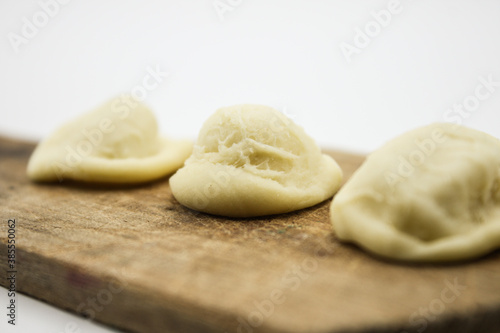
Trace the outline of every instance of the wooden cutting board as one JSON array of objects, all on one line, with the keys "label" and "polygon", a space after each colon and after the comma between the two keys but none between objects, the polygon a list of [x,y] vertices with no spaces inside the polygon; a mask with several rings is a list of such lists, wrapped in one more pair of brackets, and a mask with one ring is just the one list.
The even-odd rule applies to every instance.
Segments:
[{"label": "wooden cutting board", "polygon": [[[35,145],[0,138],[0,238],[2,250],[0,269],[6,272],[7,219],[16,219],[17,287],[19,291],[68,310],[80,313],[103,323],[133,332],[353,332],[500,332],[500,255],[498,251],[479,260],[449,265],[411,265],[385,261],[370,255],[354,246],[342,244],[335,237],[328,217],[329,201],[295,213],[252,219],[233,219],[211,216],[186,209],[173,199],[166,179],[142,186],[115,188],[68,183],[48,185],[32,184],[25,175],[26,163]],[[362,162],[364,157],[331,151],[348,177]],[[7,280],[2,278],[0,284],[7,286]]]}]

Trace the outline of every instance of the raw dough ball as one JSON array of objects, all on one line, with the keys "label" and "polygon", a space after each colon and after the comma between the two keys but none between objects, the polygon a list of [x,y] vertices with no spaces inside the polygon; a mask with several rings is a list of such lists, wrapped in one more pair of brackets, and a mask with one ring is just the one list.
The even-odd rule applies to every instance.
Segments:
[{"label": "raw dough ball", "polygon": [[335,197],[331,206],[331,218],[335,232],[340,239],[353,242],[368,250],[385,257],[412,261],[451,261],[477,257],[500,247],[500,140],[482,132],[451,124],[434,124],[407,133],[391,141],[372,154]]},{"label": "raw dough ball", "polygon": [[192,150],[192,143],[188,141],[174,141],[158,137],[157,122],[151,110],[128,95],[112,100],[92,111],[83,115],[60,128],[37,146],[30,159],[27,170],[29,178],[35,181],[54,181],[68,179],[90,182],[119,183],[134,183],[150,181],[167,175],[176,171],[190,154]]},{"label": "raw dough ball", "polygon": [[208,213],[233,217],[246,217],[285,213],[314,205],[331,197],[339,188],[342,177],[341,169],[331,157],[322,154],[315,142],[302,129],[281,113],[269,107],[258,105],[239,105],[219,109],[203,125],[192,155],[181,169],[169,180],[173,194],[180,203],[192,209]]}]

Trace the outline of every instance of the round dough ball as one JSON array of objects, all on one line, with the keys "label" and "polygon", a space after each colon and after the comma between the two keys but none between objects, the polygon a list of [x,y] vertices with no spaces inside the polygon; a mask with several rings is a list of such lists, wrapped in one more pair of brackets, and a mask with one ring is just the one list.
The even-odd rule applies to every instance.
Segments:
[{"label": "round dough ball", "polygon": [[339,188],[342,177],[341,169],[331,157],[322,154],[315,142],[302,129],[281,113],[267,106],[255,105],[238,105],[219,109],[205,122],[201,130],[192,155],[170,180],[171,189],[176,199],[182,204],[192,209],[212,214],[234,217],[248,217],[284,213],[315,205],[331,197]]},{"label": "round dough ball", "polygon": [[482,132],[452,124],[438,123],[411,131],[389,142],[369,156],[365,162],[338,193],[331,204],[331,219],[336,234],[341,240],[353,242],[374,253],[389,258],[411,261],[425,261],[429,262],[461,260],[480,256],[500,247],[500,140]]},{"label": "round dough ball", "polygon": [[145,182],[160,178],[172,173],[181,167],[192,151],[192,143],[188,141],[176,141],[158,137],[157,122],[151,110],[130,96],[123,96],[109,101],[100,107],[79,117],[61,127],[37,146],[28,163],[27,171],[29,178],[35,181],[54,181],[68,179],[89,182],[118,183],[134,183]]}]

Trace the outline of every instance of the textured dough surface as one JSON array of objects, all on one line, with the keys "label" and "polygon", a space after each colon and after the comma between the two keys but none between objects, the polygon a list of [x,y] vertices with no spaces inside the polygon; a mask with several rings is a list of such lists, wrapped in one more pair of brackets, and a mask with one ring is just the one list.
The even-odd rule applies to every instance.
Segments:
[{"label": "textured dough surface", "polygon": [[335,232],[341,240],[353,242],[372,252],[385,257],[411,261],[452,261],[478,257],[500,247],[500,141],[486,133],[451,124],[433,124],[407,133],[391,141],[372,154],[338,193],[331,204],[331,218]]},{"label": "textured dough surface", "polygon": [[31,156],[27,169],[28,176],[35,181],[54,181],[68,179],[90,182],[117,183],[134,183],[150,181],[168,175],[180,168],[192,151],[192,143],[188,141],[175,141],[159,137],[157,123],[151,110],[129,96],[116,98],[64,125],[39,144]]},{"label": "textured dough surface", "polygon": [[315,142],[302,129],[281,113],[269,107],[258,105],[238,105],[217,110],[203,125],[192,155],[170,180],[171,189],[176,199],[182,204],[192,209],[208,213],[233,217],[248,217],[284,213],[315,205],[331,197],[339,188],[343,174],[336,162],[330,157],[322,154]]}]

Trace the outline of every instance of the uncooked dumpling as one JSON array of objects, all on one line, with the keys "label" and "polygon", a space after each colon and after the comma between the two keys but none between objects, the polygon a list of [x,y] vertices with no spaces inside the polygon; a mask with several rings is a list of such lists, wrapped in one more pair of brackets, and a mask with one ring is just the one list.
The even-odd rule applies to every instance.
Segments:
[{"label": "uncooked dumpling", "polygon": [[342,173],[336,162],[330,157],[322,154],[315,142],[302,129],[281,113],[269,107],[258,105],[239,105],[219,109],[203,125],[192,155],[170,180],[171,189],[176,199],[182,204],[192,209],[208,213],[233,217],[245,217],[284,213],[315,205],[331,197],[341,185]]},{"label": "uncooked dumpling", "polygon": [[28,176],[35,181],[54,181],[68,179],[89,182],[118,183],[134,183],[150,181],[172,173],[182,166],[185,160],[190,154],[192,150],[192,143],[188,141],[176,141],[158,137],[157,121],[150,109],[128,95],[110,101],[98,108],[64,125],[39,144],[32,155],[27,168]]},{"label": "uncooked dumpling", "polygon": [[451,124],[434,124],[407,133],[391,141],[369,156],[367,160],[338,193],[331,204],[331,218],[336,235],[342,240],[353,242],[372,252],[385,257],[411,261],[453,261],[481,256],[500,246],[500,140],[482,132]]}]

